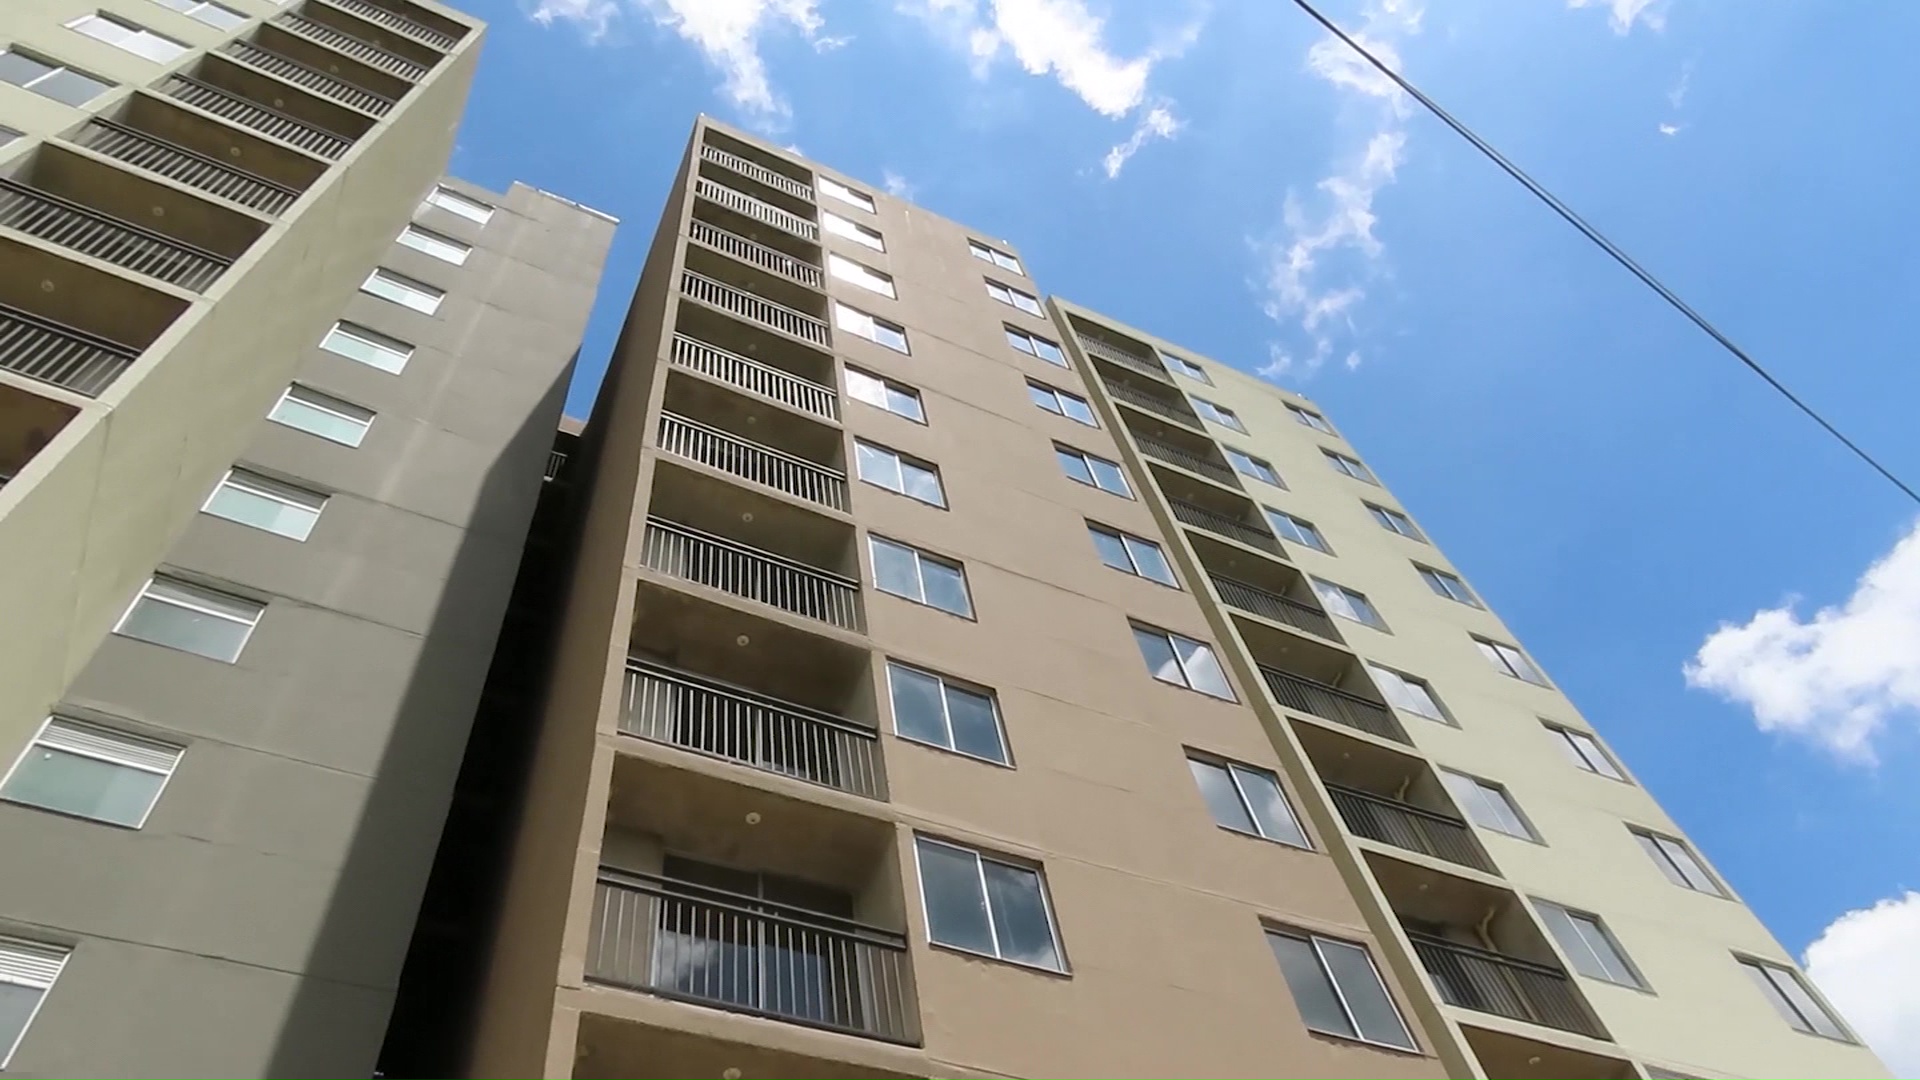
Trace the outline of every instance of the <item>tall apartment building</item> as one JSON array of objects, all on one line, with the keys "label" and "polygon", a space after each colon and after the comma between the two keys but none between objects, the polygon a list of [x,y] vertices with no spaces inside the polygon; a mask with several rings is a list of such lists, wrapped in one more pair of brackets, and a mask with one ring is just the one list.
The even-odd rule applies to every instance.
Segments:
[{"label": "tall apartment building", "polygon": [[0,12],[0,568],[0,1075],[371,1075],[497,634],[612,225],[605,217],[522,185],[500,194],[441,178],[475,61],[480,25],[433,3],[391,0],[7,0]]},{"label": "tall apartment building", "polygon": [[706,119],[697,123],[604,384],[570,468],[579,517],[524,804],[473,1039],[473,1073],[561,1077],[1272,1076],[1707,1077],[1884,1075],[1772,939],[1312,403],[1071,303],[1045,302],[1013,247]]}]

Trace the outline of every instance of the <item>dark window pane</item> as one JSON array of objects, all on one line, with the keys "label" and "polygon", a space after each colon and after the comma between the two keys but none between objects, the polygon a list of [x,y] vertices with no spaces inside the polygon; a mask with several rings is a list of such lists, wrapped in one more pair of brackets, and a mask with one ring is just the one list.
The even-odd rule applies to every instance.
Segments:
[{"label": "dark window pane", "polygon": [[878,539],[872,538],[871,548],[876,586],[884,591],[919,601],[922,597],[915,555],[910,549]]},{"label": "dark window pane", "polygon": [[1097,486],[1112,493],[1124,495],[1130,494],[1130,489],[1120,468],[1113,463],[1100,459],[1089,459],[1089,464],[1093,472]]},{"label": "dark window pane", "polygon": [[1286,935],[1269,933],[1268,938],[1305,1025],[1311,1030],[1349,1037],[1356,1034],[1311,945],[1305,940]]},{"label": "dark window pane", "polygon": [[1243,832],[1258,833],[1225,768],[1212,763],[1189,759],[1190,769],[1214,820],[1223,827]]},{"label": "dark window pane", "polygon": [[893,665],[888,669],[896,730],[903,737],[941,746],[950,745],[941,705],[941,686],[939,680],[927,674]]},{"label": "dark window pane", "polygon": [[1087,484],[1092,485],[1094,481],[1086,460],[1076,453],[1056,449],[1056,457],[1068,477]]},{"label": "dark window pane", "polygon": [[1320,939],[1318,945],[1358,1027],[1361,1037],[1384,1044],[1413,1049],[1414,1043],[1372,964],[1366,950],[1356,945]]},{"label": "dark window pane", "polygon": [[1293,814],[1276,779],[1270,774],[1263,771],[1240,768],[1234,768],[1233,772],[1262,835],[1270,839],[1303,847],[1309,846],[1305,835]]},{"label": "dark window pane", "polygon": [[1105,564],[1116,569],[1131,573],[1136,571],[1129,556],[1128,547],[1119,536],[1099,529],[1090,529],[1090,533],[1100,557]]},{"label": "dark window pane", "polygon": [[1157,679],[1180,686],[1186,686],[1186,680],[1171,644],[1164,635],[1135,628],[1134,634],[1138,646],[1152,675]]},{"label": "dark window pane", "polygon": [[957,568],[923,557],[920,562],[922,580],[927,603],[952,613],[965,616],[971,614],[971,606],[963,573]]},{"label": "dark window pane", "polygon": [[1157,545],[1125,537],[1125,546],[1140,574],[1167,585],[1175,585],[1174,575],[1163,552]]},{"label": "dark window pane", "polygon": [[1034,871],[986,860],[983,865],[999,948],[999,955],[1006,959],[1058,970],[1060,962],[1043,898],[1040,878]]},{"label": "dark window pane", "polygon": [[946,700],[951,724],[954,749],[1005,764],[1006,756],[992,700],[988,697],[948,685],[946,689]]},{"label": "dark window pane", "polygon": [[977,857],[972,853],[921,839],[918,843],[919,866],[930,937],[936,942],[995,956],[994,938],[981,885]]}]

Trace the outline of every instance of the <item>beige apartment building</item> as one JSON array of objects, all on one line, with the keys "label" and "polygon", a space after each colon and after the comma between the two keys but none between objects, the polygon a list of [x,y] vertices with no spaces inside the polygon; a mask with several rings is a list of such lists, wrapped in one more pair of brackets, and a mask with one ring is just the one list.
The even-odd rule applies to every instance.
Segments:
[{"label": "beige apartment building", "polygon": [[804,1077],[1242,1076],[1717,1077],[1885,1075],[1757,921],[1313,403],[1113,319],[1044,295],[1011,246],[705,118],[696,124],[598,400],[569,462],[575,523],[525,793],[467,1066],[474,1075]]}]

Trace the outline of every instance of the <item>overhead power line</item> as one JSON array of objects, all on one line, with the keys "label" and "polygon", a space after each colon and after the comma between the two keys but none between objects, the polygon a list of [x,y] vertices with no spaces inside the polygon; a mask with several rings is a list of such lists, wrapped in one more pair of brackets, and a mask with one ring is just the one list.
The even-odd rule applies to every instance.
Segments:
[{"label": "overhead power line", "polygon": [[1470,144],[1725,349],[1784,398],[1915,503],[1920,503],[1919,493],[1787,387],[1781,381],[1649,271],[1479,135],[1376,56],[1314,7],[1310,0],[1292,0],[1301,9]]}]

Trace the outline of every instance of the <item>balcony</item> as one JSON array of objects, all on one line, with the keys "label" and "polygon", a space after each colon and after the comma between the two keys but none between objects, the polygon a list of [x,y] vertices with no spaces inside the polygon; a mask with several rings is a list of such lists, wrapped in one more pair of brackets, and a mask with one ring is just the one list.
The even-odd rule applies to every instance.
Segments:
[{"label": "balcony", "polygon": [[26,243],[0,235],[0,369],[88,397],[100,395],[185,309],[188,301]]},{"label": "balcony", "polygon": [[0,486],[6,485],[56,436],[78,411],[73,405],[50,399],[5,383],[0,383]]},{"label": "balcony", "polygon": [[[1490,1077],[1519,1078],[1526,1080],[1636,1080],[1641,1074],[1631,1062],[1620,1056],[1608,1056],[1462,1022],[1461,1031],[1483,1075]],[[1650,1070],[1648,1076],[1672,1075]]]},{"label": "balcony", "polygon": [[920,1029],[904,932],[905,917],[893,823],[878,816],[742,784],[705,772],[623,753],[614,759],[585,969],[592,982],[702,1006],[888,1042],[915,1043]]},{"label": "balcony", "polygon": [[1243,490],[1237,475],[1226,463],[1217,446],[1211,439],[1197,437],[1180,429],[1149,418],[1127,415],[1125,424],[1142,454],[1157,461],[1205,478],[1238,493]]},{"label": "balcony", "polygon": [[1335,641],[1341,640],[1331,617],[1313,603],[1272,592],[1236,579],[1210,574],[1210,579],[1223,602],[1238,609]]},{"label": "balcony", "polygon": [[240,62],[314,92],[337,103],[372,116],[385,116],[408,88],[407,82],[314,44],[297,35],[268,24],[256,29],[251,39],[233,39],[221,45],[217,51]]},{"label": "balcony", "polygon": [[681,287],[684,296],[768,330],[795,338],[808,344],[827,347],[830,339],[827,324],[820,319],[692,270],[682,270]]},{"label": "balcony", "polygon": [[[916,1076],[911,1060],[890,1061],[894,1068],[868,1059],[877,1055],[842,1052],[838,1059],[774,1048],[741,1039],[720,1038],[667,1025],[640,1022],[587,1012],[579,1018],[571,1074],[572,1080],[675,1080],[687,1077],[718,1077],[739,1074],[765,1080],[798,1080],[825,1077],[858,1077],[867,1080],[908,1080]],[[916,1053],[912,1050],[851,1038],[840,1041],[861,1043],[860,1049],[881,1051],[891,1059]],[[920,1066],[916,1075],[924,1078],[928,1072]]]},{"label": "balcony", "polygon": [[1251,656],[1259,668],[1272,700],[1280,707],[1396,743],[1411,744],[1390,708],[1382,701],[1359,661],[1350,653],[1305,636],[1236,615],[1232,619]]},{"label": "balcony", "polygon": [[279,216],[299,197],[300,191],[122,123],[93,116],[71,137],[75,143],[88,149],[225,200],[271,216]]},{"label": "balcony", "polygon": [[1345,645],[1335,622],[1321,607],[1304,576],[1290,564],[1247,552],[1204,534],[1189,532],[1186,538],[1222,602],[1238,610],[1336,644]]},{"label": "balcony", "polygon": [[1487,872],[1493,869],[1480,850],[1467,823],[1458,817],[1356,789],[1327,784],[1329,795],[1349,831],[1356,835]]},{"label": "balcony", "polygon": [[1243,494],[1225,491],[1218,486],[1156,465],[1149,465],[1147,470],[1165,498],[1172,516],[1182,524],[1284,560],[1284,551],[1256,505]]},{"label": "balcony", "polygon": [[46,144],[0,181],[0,225],[190,291],[204,291],[266,230],[266,224],[255,217],[207,201],[56,144]]},{"label": "balcony", "polygon": [[1271,695],[1280,706],[1362,731],[1386,739],[1402,742],[1409,741],[1385,705],[1336,686],[1262,665],[1260,671]]},{"label": "balcony", "polygon": [[732,173],[807,204],[816,202],[811,179],[795,166],[787,166],[802,174],[796,175],[753,159],[748,155],[759,155],[758,149],[730,138],[719,132],[710,131],[699,147],[700,158]]},{"label": "balcony", "polygon": [[1567,974],[1555,965],[1530,961],[1485,949],[1420,934],[1408,934],[1420,961],[1433,979],[1442,999],[1449,1005],[1603,1039],[1604,1033],[1587,1015]]},{"label": "balcony", "polygon": [[429,71],[429,66],[389,51],[336,27],[289,11],[275,18],[271,24],[409,83],[417,83]]},{"label": "balcony", "polygon": [[670,346],[669,363],[823,419],[837,421],[839,416],[836,392],[834,388],[775,366],[727,351],[685,334],[676,333]]},{"label": "balcony", "polygon": [[697,197],[733,213],[775,228],[810,242],[819,243],[819,229],[814,221],[760,198],[755,197],[705,175],[695,177],[694,192]]},{"label": "balcony", "polygon": [[[187,107],[179,102],[142,90],[105,109],[97,118],[161,143],[186,156],[188,160],[170,164],[160,150],[149,152],[136,143],[127,143],[124,158],[119,150],[109,149],[104,133],[97,144],[86,128],[73,138],[90,148],[271,216],[281,213],[328,170],[327,163],[314,155],[256,135],[244,127]],[[199,168],[202,163],[216,163],[238,175],[228,178],[225,173]]]},{"label": "balcony", "polygon": [[1171,385],[1172,378],[1150,349],[1133,343],[1123,344],[1099,331],[1087,330],[1079,321],[1075,320],[1076,335],[1083,350],[1089,357]]},{"label": "balcony", "polygon": [[1295,733],[1348,830],[1353,835],[1490,874],[1498,873],[1468,824],[1459,817],[1433,769],[1423,759],[1320,727],[1295,725]]},{"label": "balcony", "polygon": [[691,241],[713,251],[727,256],[806,288],[818,291],[823,286],[823,273],[817,266],[779,250],[696,218],[689,222],[688,236]]},{"label": "balcony", "polygon": [[[365,0],[327,0],[328,4],[371,25],[397,32],[409,41],[423,45],[439,53],[449,52],[467,34],[467,28],[409,4],[387,5]],[[310,14],[317,5],[309,4],[305,10]]]},{"label": "balcony", "polygon": [[842,468],[843,445],[839,430],[737,394],[719,385],[673,372],[667,380],[657,442],[662,451],[713,468],[796,499],[841,512],[848,510],[846,475]]},{"label": "balcony", "polygon": [[171,74],[160,83],[159,91],[169,97],[284,144],[329,160],[339,159],[353,143],[351,138],[254,100],[247,94],[189,75]]},{"label": "balcony", "polygon": [[750,302],[726,301],[724,310],[820,346],[827,342],[828,297],[817,283],[808,284],[807,271],[819,272],[811,259],[796,258],[695,217],[689,224],[683,265],[686,270],[781,310],[765,311]]},{"label": "balcony", "polygon": [[1181,425],[1186,430],[1200,434],[1206,434],[1201,422],[1182,396],[1169,392],[1156,392],[1148,388],[1150,384],[1108,371],[1102,371],[1100,382],[1110,396],[1117,401]]}]

